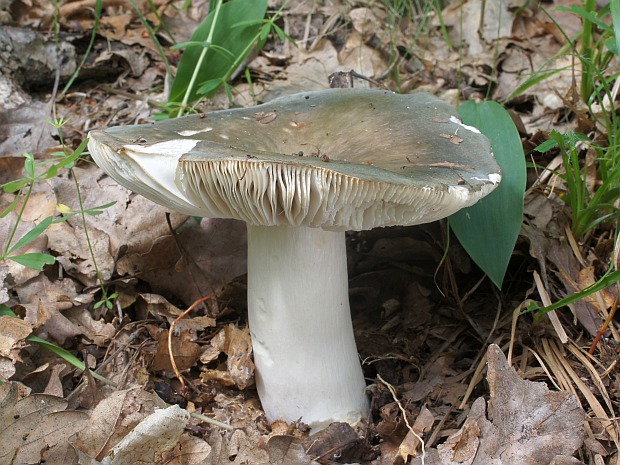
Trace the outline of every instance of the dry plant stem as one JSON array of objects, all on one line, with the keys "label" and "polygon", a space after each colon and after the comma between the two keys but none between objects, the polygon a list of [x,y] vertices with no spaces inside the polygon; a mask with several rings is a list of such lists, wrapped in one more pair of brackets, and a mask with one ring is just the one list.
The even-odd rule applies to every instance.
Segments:
[{"label": "dry plant stem", "polygon": [[403,416],[403,418],[408,429],[412,434],[415,437],[420,441],[422,454],[421,459],[423,465],[425,464],[425,455],[426,457],[425,448],[425,443],[422,437],[419,436],[414,430],[410,424],[405,410],[397,396],[395,388],[390,384],[384,380],[381,376],[377,374],[377,378],[387,387],[391,394],[394,400],[397,404]]},{"label": "dry plant stem", "polygon": [[[207,295],[197,300],[187,309],[173,321],[170,327],[168,335],[168,346],[170,361],[174,372],[182,386],[182,390],[185,391],[186,387],[184,380],[178,368],[174,359],[172,347],[172,335],[175,327],[178,322],[197,307],[201,303],[212,298],[212,295]],[[197,419],[205,422],[228,430],[233,430],[232,426],[226,424],[203,415],[194,412],[189,415]]]},{"label": "dry plant stem", "polygon": [[168,348],[171,365],[175,374],[179,380],[182,386],[182,390],[185,391],[186,387],[184,380],[178,368],[174,359],[172,344],[172,335],[174,331],[176,324],[183,318],[197,307],[201,303],[212,298],[212,295],[207,295],[197,300],[187,309],[182,313],[174,320],[170,326],[168,334]]},{"label": "dry plant stem", "polygon": [[599,341],[609,326],[616,312],[618,305],[618,299],[617,295],[614,304],[605,321],[597,333],[594,339],[588,352],[591,356],[594,354],[596,347]]},{"label": "dry plant stem", "polygon": [[270,422],[280,418],[290,423],[300,419],[316,431],[335,421],[355,423],[367,414],[368,402],[365,393],[365,383],[355,344],[349,306],[346,251],[344,232],[335,232],[314,228],[287,226],[248,226],[248,312],[256,370],[256,385],[262,405]]},{"label": "dry plant stem", "polygon": [[[562,343],[566,343],[568,340],[568,336],[565,331],[559,319],[555,310],[553,310],[546,313],[546,314],[551,322],[553,327],[556,332]],[[538,291],[544,306],[548,307],[552,304],[551,300],[542,282],[540,275],[535,271],[533,273],[533,277]]]}]

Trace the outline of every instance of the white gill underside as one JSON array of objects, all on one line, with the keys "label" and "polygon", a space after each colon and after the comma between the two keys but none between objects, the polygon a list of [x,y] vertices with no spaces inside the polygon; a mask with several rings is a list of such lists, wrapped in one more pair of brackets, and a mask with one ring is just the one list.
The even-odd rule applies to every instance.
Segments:
[{"label": "white gill underside", "polygon": [[181,177],[178,181],[189,199],[209,217],[236,218],[255,225],[285,225],[318,227],[330,230],[364,230],[379,226],[406,225],[430,222],[448,216],[461,208],[472,204],[486,193],[484,189],[473,191],[461,186],[446,187],[442,189],[426,188],[414,188],[397,184],[366,180],[342,174],[328,169],[277,163],[229,160],[214,162],[181,162]]}]

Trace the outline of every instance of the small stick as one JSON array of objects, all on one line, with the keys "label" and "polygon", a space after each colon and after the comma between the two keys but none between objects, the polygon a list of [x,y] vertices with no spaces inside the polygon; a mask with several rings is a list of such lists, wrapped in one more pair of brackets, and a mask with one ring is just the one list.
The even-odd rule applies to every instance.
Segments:
[{"label": "small stick", "polygon": [[176,376],[179,380],[182,386],[182,390],[185,392],[187,388],[184,380],[178,368],[174,359],[172,344],[172,337],[173,331],[177,323],[183,318],[197,307],[201,303],[207,300],[212,298],[212,294],[210,294],[197,300],[187,309],[183,312],[174,320],[170,326],[168,336],[168,344],[169,356],[172,367],[174,372]]}]

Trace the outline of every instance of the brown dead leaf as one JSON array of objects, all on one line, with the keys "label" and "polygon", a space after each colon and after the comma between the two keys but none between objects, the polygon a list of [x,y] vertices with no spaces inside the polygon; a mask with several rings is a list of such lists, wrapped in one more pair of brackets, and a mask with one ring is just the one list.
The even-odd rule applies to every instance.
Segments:
[{"label": "brown dead leaf", "polygon": [[157,395],[135,388],[116,392],[101,401],[93,410],[87,427],[80,432],[76,444],[76,448],[89,457],[100,460],[130,432],[137,425],[157,408],[166,408],[164,403]]},{"label": "brown dead leaf", "polygon": [[190,413],[174,405],[163,409],[158,409],[142,420],[111,450],[107,454],[101,461],[101,465],[124,465],[128,464],[157,465],[164,463],[163,457],[176,446],[190,417]]},{"label": "brown dead leaf", "polygon": [[[583,288],[578,282],[582,268],[580,264],[567,241],[552,240],[546,258],[553,263],[557,269],[556,274],[564,286],[566,294],[571,294],[579,291]],[[595,296],[574,302],[572,306],[579,321],[592,335],[596,334],[602,323],[597,306],[598,303],[594,304]],[[610,295],[606,291],[604,294]]]},{"label": "brown dead leaf", "polygon": [[275,436],[270,436],[267,442],[267,449],[269,456],[270,464],[277,465],[315,465],[319,463],[310,459],[306,453],[303,445],[298,439],[293,436],[287,435],[273,435]]},{"label": "brown dead leaf", "polygon": [[16,374],[16,367],[15,363],[12,359],[4,357],[0,357],[0,382],[5,383]]},{"label": "brown dead leaf", "polygon": [[464,2],[458,0],[452,2],[442,13],[444,22],[452,31],[456,40],[463,40],[469,47],[468,52],[469,56],[479,58],[483,52],[488,51],[489,45],[496,39],[509,37],[511,35],[514,16],[509,7],[509,2],[484,2],[484,0],[468,0]]},{"label": "brown dead leaf", "polygon": [[33,463],[40,463],[44,450],[48,455],[52,449],[59,453],[70,449],[69,438],[85,427],[88,417],[87,413],[66,410],[67,402],[63,399],[49,395],[37,394],[19,398],[19,389],[17,383],[2,383],[0,387],[0,422],[3,426],[0,432],[0,463],[10,465],[19,465]]},{"label": "brown dead leaf", "polygon": [[163,458],[162,463],[169,465],[203,465],[210,454],[212,449],[210,445],[204,440],[195,436],[185,433],[181,437],[176,447],[168,452],[163,454]]},{"label": "brown dead leaf", "polygon": [[46,120],[50,115],[49,107],[43,103],[25,103],[16,108],[5,109],[6,102],[15,100],[14,96],[7,100],[3,100],[3,105],[0,105],[0,155],[14,157],[18,157],[25,151],[33,153],[41,153],[53,147],[57,146],[57,142],[53,139],[53,132],[51,126]]},{"label": "brown dead leaf", "polygon": [[[481,433],[479,425],[474,421],[469,421],[463,426],[461,435],[453,446],[453,453],[452,460],[456,462],[465,462],[472,459],[477,452],[480,445],[480,439]],[[483,406],[484,402],[481,398],[481,402],[476,405],[472,406],[471,412],[471,416],[473,419],[481,417],[477,414]]]},{"label": "brown dead leaf", "polygon": [[24,320],[31,324],[35,329],[40,329],[44,335],[49,335],[56,341],[62,343],[65,339],[79,335],[83,335],[99,346],[106,344],[113,336],[115,332],[113,325],[101,319],[95,319],[85,305],[93,300],[91,294],[78,294],[76,282],[68,278],[51,280],[42,273],[15,289],[20,301],[19,307],[25,313]]},{"label": "brown dead leaf", "polygon": [[421,409],[412,426],[412,430],[408,431],[407,434],[398,448],[398,454],[406,464],[410,457],[415,457],[421,444],[420,440],[425,434],[431,430],[435,420],[431,412],[424,405]]},{"label": "brown dead leaf", "polygon": [[210,345],[204,348],[200,357],[202,363],[208,363],[218,358],[223,351],[227,356],[226,371],[223,371],[221,367],[215,369],[203,368],[201,375],[202,381],[215,380],[227,386],[235,385],[240,389],[245,389],[254,384],[254,366],[252,358],[252,348],[249,328],[239,329],[235,324],[229,324],[211,339]]},{"label": "brown dead leaf", "polygon": [[[186,370],[194,366],[200,357],[201,349],[199,345],[192,341],[193,336],[188,332],[181,332],[179,336],[172,335],[172,348],[174,359],[177,369],[181,371]],[[159,334],[157,351],[152,364],[151,369],[155,371],[165,370],[170,371],[173,369],[171,363],[168,345],[168,331],[162,331]]]},{"label": "brown dead leaf", "polygon": [[[490,399],[488,403],[488,416],[484,399],[480,398],[475,401],[462,428],[429,454],[426,465],[454,465],[458,464],[475,465],[547,465],[551,463],[570,463],[570,456],[582,445],[585,434],[583,424],[586,415],[574,395],[567,392],[551,392],[544,383],[522,380],[507,363],[505,357],[498,346],[490,345],[487,356],[488,372],[487,379],[490,389]],[[418,457],[412,461],[412,465],[420,465],[422,460]]]},{"label": "brown dead leaf", "polygon": [[336,422],[331,424],[326,428],[307,438],[303,442],[307,455],[318,461],[338,461],[346,463],[360,458],[363,450],[363,441],[351,426],[347,423],[340,422]]},{"label": "brown dead leaf", "polygon": [[30,324],[19,318],[10,316],[0,316],[0,356],[11,357],[13,351],[28,335],[32,333],[32,327]]},{"label": "brown dead leaf", "polygon": [[254,364],[252,358],[252,345],[250,335],[249,326],[242,329],[237,328],[237,326],[231,324],[226,327],[228,346],[226,351],[227,355],[227,367],[232,379],[237,387],[242,390],[254,384]]},{"label": "brown dead leaf", "polygon": [[[140,273],[140,278],[148,283],[161,294],[176,296],[188,305],[203,296],[214,293],[236,277],[246,272],[246,228],[243,222],[231,220],[213,219],[203,219],[199,225],[193,220],[183,224],[186,218],[178,215],[172,217],[173,226],[177,231],[177,243],[172,237],[165,222],[163,207],[155,206],[147,200],[136,196],[121,221],[127,229],[127,252],[117,263],[117,272],[122,275]],[[180,255],[178,243],[184,249],[184,256]]]},{"label": "brown dead leaf", "polygon": [[257,430],[236,430],[231,434],[215,430],[209,435],[208,442],[212,449],[207,459],[202,465],[238,465],[242,464],[261,465],[320,465],[319,462],[310,459],[305,452],[303,444],[293,436],[281,435],[272,436],[268,439],[266,444],[263,436]]}]

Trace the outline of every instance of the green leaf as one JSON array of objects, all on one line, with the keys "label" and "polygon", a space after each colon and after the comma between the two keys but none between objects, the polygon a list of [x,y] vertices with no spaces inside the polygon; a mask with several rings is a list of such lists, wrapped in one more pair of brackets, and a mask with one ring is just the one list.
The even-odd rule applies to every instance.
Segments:
[{"label": "green leaf", "polygon": [[521,227],[526,176],[525,159],[518,131],[507,111],[496,102],[483,102],[479,104],[469,101],[460,106],[458,111],[465,124],[475,126],[490,139],[498,163],[502,169],[502,181],[496,190],[473,206],[462,210],[448,218],[450,226],[465,249],[474,261],[489,277],[496,286],[500,288]]},{"label": "green leaf", "polygon": [[1,212],[0,213],[0,218],[3,218],[9,214],[10,212],[14,210],[16,206],[20,199],[20,195],[16,195],[9,205]]},{"label": "green leaf", "polygon": [[[597,17],[595,13],[584,8],[580,7],[576,5],[572,5],[569,7],[559,6],[555,9],[558,11],[568,12],[576,15],[582,17],[583,20],[596,24],[602,31],[608,30],[610,26],[602,20]],[[618,0],[613,0],[611,3],[613,3]]]},{"label": "green leaf", "polygon": [[42,179],[48,179],[56,176],[60,168],[65,168],[70,169],[74,166],[74,162],[81,156],[87,147],[88,139],[84,139],[72,154],[67,154],[63,152],[63,156],[61,160],[53,165]]},{"label": "green leaf", "polygon": [[210,45],[206,42],[194,41],[187,41],[189,42],[184,42],[178,43],[172,46],[170,50],[180,50],[185,48],[201,46],[199,47],[202,47]]},{"label": "green leaf", "polygon": [[26,245],[34,240],[40,236],[46,228],[47,229],[53,222],[53,217],[50,216],[41,221],[41,222],[23,236],[21,238],[17,243],[13,244],[8,253],[10,253]]},{"label": "green leaf", "polygon": [[35,177],[35,166],[34,155],[30,153],[24,151],[23,156],[25,157],[24,168],[30,179],[34,179]]},{"label": "green leaf", "polygon": [[11,308],[4,304],[0,304],[0,316],[13,316],[13,317],[17,316],[11,309]]},{"label": "green leaf", "polygon": [[55,263],[55,259],[52,255],[43,253],[29,253],[25,254],[17,255],[7,257],[8,259],[18,263],[29,268],[37,270],[42,271],[45,265],[50,265]]},{"label": "green leaf", "polygon": [[557,147],[558,145],[557,141],[553,139],[548,139],[533,149],[541,153],[545,153],[552,149]]},{"label": "green leaf", "polygon": [[16,180],[10,181],[2,185],[3,190],[7,193],[13,193],[18,190],[22,188],[30,182],[32,181],[30,179],[22,178],[21,178]]},{"label": "green leaf", "polygon": [[[208,51],[199,71],[198,82],[199,86],[208,81],[218,80],[223,81],[231,72],[231,56],[236,58],[245,52],[250,52],[252,44],[256,39],[260,24],[252,24],[242,27],[234,27],[244,21],[253,21],[260,20],[264,17],[267,7],[267,0],[232,0],[222,5],[212,39],[212,46]],[[193,46],[186,49],[183,54],[178,67],[177,74],[171,89],[169,102],[182,102],[200,55],[202,48]],[[213,19],[213,13],[210,13],[194,32],[190,41],[203,43],[207,40]],[[196,89],[192,89],[189,101],[194,101],[201,96]],[[225,48],[231,55],[221,52]],[[216,53],[215,46],[220,46]],[[211,89],[210,94],[216,91]],[[242,60],[234,60],[238,63]]]},{"label": "green leaf", "polygon": [[615,39],[615,46],[613,49],[611,46],[607,45],[610,50],[617,55],[620,53],[620,2],[616,0],[612,0],[610,3],[610,7],[614,33]]},{"label": "green leaf", "polygon": [[[70,352],[65,349],[58,346],[31,334],[27,338],[27,339],[40,345],[51,351],[64,360],[78,369],[82,371],[86,370],[86,367],[84,363]],[[103,376],[89,369],[93,377],[109,385],[115,386],[114,383]]]},{"label": "green leaf", "polygon": [[205,95],[213,91],[218,88],[224,82],[220,79],[214,79],[204,82],[198,89],[198,93],[201,94]]},{"label": "green leaf", "polygon": [[89,215],[92,216],[100,215],[100,214],[104,212],[102,211],[112,206],[118,202],[114,201],[113,201],[108,203],[101,205],[89,208],[84,210],[84,213]]},{"label": "green leaf", "polygon": [[510,94],[505,100],[505,102],[508,102],[522,94],[531,87],[543,81],[546,81],[554,75],[568,69],[568,67],[560,68],[546,69],[542,69],[545,67],[541,67],[538,71],[535,72],[528,78],[523,82],[514,90]]}]

